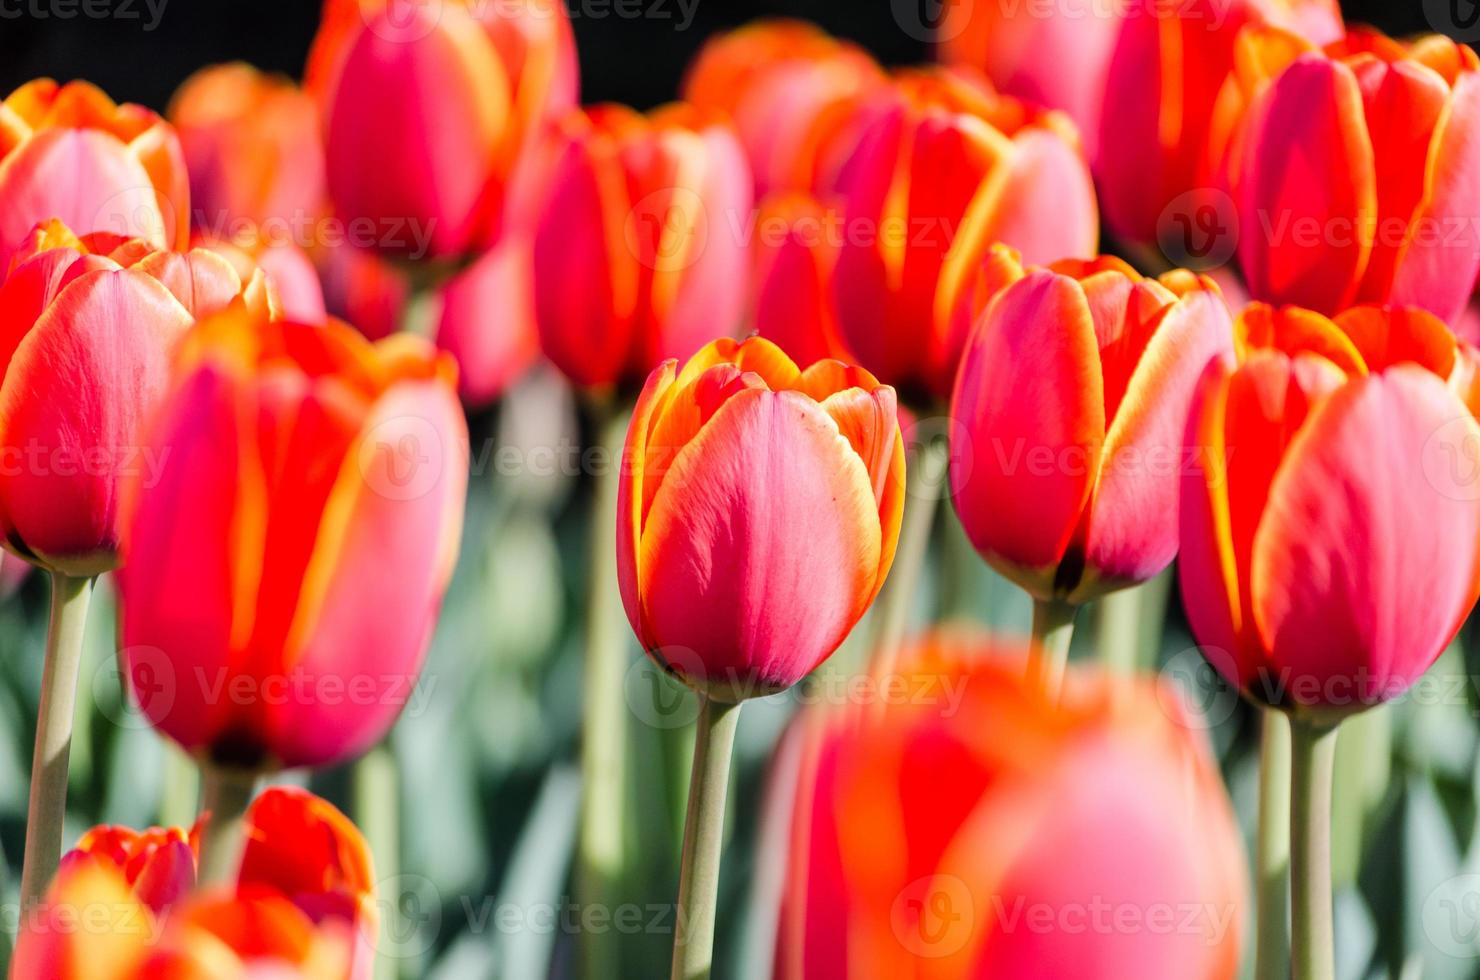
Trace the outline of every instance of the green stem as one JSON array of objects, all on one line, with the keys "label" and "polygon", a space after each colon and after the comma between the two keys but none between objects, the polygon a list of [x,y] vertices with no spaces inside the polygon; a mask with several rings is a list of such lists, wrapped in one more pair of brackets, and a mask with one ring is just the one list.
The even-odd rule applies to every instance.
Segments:
[{"label": "green stem", "polygon": [[1292,760],[1291,805],[1292,980],[1334,980],[1334,944],[1330,852],[1331,806],[1336,734],[1336,727],[1318,727],[1292,718],[1291,725]]},{"label": "green stem", "polygon": [[1288,973],[1290,957],[1288,904],[1289,898],[1291,762],[1290,727],[1285,715],[1278,710],[1262,710],[1258,823],[1256,855],[1257,894],[1257,940],[1255,977],[1259,980],[1284,980]]},{"label": "green stem", "polygon": [[75,712],[77,686],[92,579],[52,572],[51,608],[33,755],[24,852],[21,891],[22,908],[29,908],[41,900],[59,865],[66,804],[69,759]]},{"label": "green stem", "polygon": [[[622,457],[628,420],[626,412],[619,410],[607,413],[600,421],[601,444],[608,465],[596,475],[590,531],[586,653],[584,677],[584,720],[581,750],[583,793],[580,818],[577,893],[582,908],[615,908],[624,872],[627,833],[625,800],[627,739],[624,688],[626,667],[624,622],[617,576],[615,538]],[[618,938],[612,931],[584,930],[582,934],[582,974],[589,980],[613,980],[621,976]]]},{"label": "green stem", "polygon": [[1099,600],[1095,608],[1096,618],[1096,643],[1101,660],[1110,672],[1117,675],[1133,675],[1139,670],[1141,661],[1141,609],[1144,586],[1120,590],[1106,595]]},{"label": "green stem", "polygon": [[947,446],[943,439],[933,438],[920,446],[908,471],[906,481],[906,498],[898,543],[892,567],[876,604],[870,673],[875,677],[886,677],[894,672],[902,643],[909,624],[911,608],[916,595],[946,474]]},{"label": "green stem", "polygon": [[[396,880],[399,875],[399,809],[398,770],[395,756],[388,744],[381,743],[355,762],[352,776],[355,821],[369,846],[373,859],[376,880],[383,882]],[[382,905],[380,935],[374,967],[374,980],[393,980],[398,976],[400,960],[390,938],[404,934],[398,919],[400,908],[398,901]]]},{"label": "green stem", "polygon": [[1028,671],[1030,681],[1040,686],[1052,698],[1057,698],[1065,674],[1077,607],[1059,599],[1040,600],[1035,597],[1033,601],[1032,642]]},{"label": "green stem", "polygon": [[719,703],[701,695],[680,871],[679,909],[673,950],[671,980],[706,980],[710,977],[725,813],[732,751],[739,715],[739,704]]},{"label": "green stem", "polygon": [[203,886],[232,885],[237,879],[245,846],[245,815],[255,793],[257,778],[256,773],[202,764],[203,812],[210,814],[201,831],[198,880]]}]

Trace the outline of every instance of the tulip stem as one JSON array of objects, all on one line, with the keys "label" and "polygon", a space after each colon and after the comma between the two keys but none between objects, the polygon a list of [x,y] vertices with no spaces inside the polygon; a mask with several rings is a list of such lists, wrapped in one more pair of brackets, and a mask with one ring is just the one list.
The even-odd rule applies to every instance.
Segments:
[{"label": "tulip stem", "polygon": [[1291,753],[1289,724],[1284,713],[1267,708],[1262,711],[1258,821],[1256,856],[1257,892],[1257,940],[1255,977],[1259,980],[1285,980],[1290,961],[1289,928],[1289,908]]},{"label": "tulip stem", "polygon": [[245,815],[256,790],[257,776],[254,772],[202,764],[203,801],[202,812],[210,814],[201,831],[198,879],[201,885],[212,886],[230,885],[237,880],[245,845]]},{"label": "tulip stem", "polygon": [[906,478],[906,496],[898,543],[892,568],[878,601],[874,628],[871,676],[885,679],[895,671],[900,648],[909,624],[911,608],[925,561],[947,467],[947,444],[943,438],[931,438],[917,448]]},{"label": "tulip stem", "polygon": [[93,579],[51,573],[51,607],[34,744],[21,885],[22,909],[29,909],[42,899],[60,862],[68,783],[68,770],[86,618]]},{"label": "tulip stem", "polygon": [[1292,980],[1334,980],[1334,944],[1330,846],[1332,788],[1337,728],[1317,726],[1293,718],[1290,723],[1292,748],[1291,811]]},{"label": "tulip stem", "polygon": [[[610,409],[598,413],[597,426],[607,466],[595,474],[589,538],[587,615],[583,694],[584,703],[581,754],[583,796],[580,817],[577,895],[582,908],[614,908],[619,902],[627,851],[626,770],[627,738],[624,688],[627,665],[624,618],[620,602],[615,540],[620,479],[628,413]],[[617,935],[601,930],[583,930],[582,975],[588,980],[614,980],[622,975]]]},{"label": "tulip stem", "polygon": [[1078,607],[1060,599],[1041,600],[1035,597],[1033,601],[1033,614],[1031,631],[1032,645],[1028,668],[1029,680],[1043,689],[1050,698],[1057,699],[1063,681]]},{"label": "tulip stem", "polygon": [[718,702],[702,695],[697,724],[680,873],[679,905],[672,959],[671,980],[708,980],[711,972],[717,900],[727,794],[733,745],[739,717],[739,704]]}]

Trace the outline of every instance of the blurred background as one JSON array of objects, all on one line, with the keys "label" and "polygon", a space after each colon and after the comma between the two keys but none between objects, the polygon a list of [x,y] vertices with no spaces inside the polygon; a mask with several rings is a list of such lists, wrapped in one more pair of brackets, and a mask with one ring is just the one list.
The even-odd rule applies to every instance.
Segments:
[{"label": "blurred background", "polygon": [[[492,411],[473,418],[474,470],[462,557],[420,689],[380,757],[400,799],[399,813],[358,813],[349,770],[315,775],[313,787],[355,814],[372,837],[395,840],[400,860],[382,870],[389,913],[386,976],[525,980],[569,976],[584,922],[571,897],[571,860],[577,825],[584,574],[590,489],[572,455],[595,438],[584,432],[575,398],[550,372],[536,372]],[[1464,651],[1480,647],[1472,626],[1434,670],[1450,694],[1417,712],[1411,702],[1367,713],[1342,735],[1337,808],[1350,816],[1335,844],[1340,976],[1480,978],[1480,928],[1460,951],[1433,927],[1450,914],[1479,927],[1480,909],[1426,905],[1438,884],[1480,870],[1477,842],[1477,696]],[[301,69],[317,24],[317,4],[304,0],[133,0],[136,19],[30,17],[24,0],[0,0],[0,87],[7,91],[34,76],[89,79],[117,98],[162,110],[179,83],[201,66],[235,59],[294,75]],[[862,45],[888,65],[926,60],[925,32],[908,26],[939,0],[621,0],[588,0],[573,15],[585,99],[651,106],[675,97],[682,70],[709,35],[762,16],[799,16]],[[675,885],[688,767],[690,702],[648,666],[624,627],[630,663],[624,690],[633,757],[645,761],[628,773],[620,901],[641,910],[636,928],[605,925],[613,978],[664,976],[673,925],[662,918]],[[109,643],[112,604],[105,584],[94,606],[73,764],[71,839],[95,821],[142,825],[193,815],[189,770],[122,701]],[[752,885],[766,861],[755,845],[768,759],[806,690],[756,703],[740,730],[738,806],[730,820],[717,959],[722,977],[765,978],[771,965],[753,954],[767,916],[752,913]],[[33,575],[0,605],[0,842],[10,867],[4,892],[14,896],[23,828],[26,777],[46,614],[46,584]],[[1165,621],[1140,623],[1145,660],[1186,683],[1214,723],[1211,735],[1246,833],[1251,835],[1256,796],[1257,724],[1237,697],[1208,676],[1166,578],[1154,584],[1167,606]],[[1003,631],[1027,633],[1028,600],[968,555],[971,575],[954,595],[921,589],[937,607],[916,614],[972,619]],[[1431,28],[1417,0],[1353,0],[1342,4],[1348,17],[1400,35]],[[967,549],[953,516],[941,521],[934,546],[945,561]],[[522,446],[525,465],[504,467],[479,447]],[[1080,656],[1093,645],[1097,628],[1090,618],[1075,638]]]}]

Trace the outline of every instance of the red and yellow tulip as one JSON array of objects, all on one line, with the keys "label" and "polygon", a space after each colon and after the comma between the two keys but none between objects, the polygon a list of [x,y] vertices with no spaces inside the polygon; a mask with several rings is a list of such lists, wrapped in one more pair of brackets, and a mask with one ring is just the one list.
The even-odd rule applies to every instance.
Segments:
[{"label": "red and yellow tulip", "polygon": [[1203,379],[1188,430],[1190,467],[1182,486],[1180,576],[1188,617],[1213,666],[1254,699],[1324,722],[1400,695],[1431,665],[1458,629],[1480,593],[1480,497],[1467,466],[1480,439],[1480,429],[1461,399],[1474,371],[1440,320],[1417,308],[1358,307],[1332,320],[1312,311],[1255,304],[1237,322],[1241,362],[1236,368],[1220,363]]},{"label": "red and yellow tulip", "polygon": [[467,435],[449,364],[421,340],[401,335],[374,346],[337,321],[320,326],[265,321],[233,310],[193,330],[177,365],[175,384],[156,416],[147,445],[171,449],[167,462],[149,483],[134,485],[121,587],[121,662],[143,714],[160,730],[206,761],[254,769],[322,764],[356,755],[381,737],[411,696],[457,549],[468,466]]},{"label": "red and yellow tulip", "polygon": [[894,392],[860,369],[822,360],[803,371],[771,342],[754,337],[742,343],[716,340],[679,369],[671,360],[652,373],[640,397],[629,429],[620,488],[617,536],[619,582],[629,621],[647,651],[667,670],[711,698],[726,702],[773,692],[794,684],[835,651],[877,595],[893,559],[902,514],[905,463]]}]

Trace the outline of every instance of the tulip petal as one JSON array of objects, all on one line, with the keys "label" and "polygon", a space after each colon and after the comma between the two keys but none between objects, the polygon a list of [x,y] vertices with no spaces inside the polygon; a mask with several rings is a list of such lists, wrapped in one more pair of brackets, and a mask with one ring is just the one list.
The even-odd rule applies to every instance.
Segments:
[{"label": "tulip petal", "polygon": [[[652,647],[651,634],[644,623],[640,589],[640,556],[639,547],[649,496],[645,488],[648,478],[649,430],[654,420],[654,414],[674,383],[675,363],[668,360],[653,371],[639,396],[627,431],[621,464],[626,468],[626,478],[619,479],[616,536],[618,582],[629,623],[645,648]],[[665,471],[670,457],[660,461]]]},{"label": "tulip petal", "polygon": [[217,254],[201,249],[196,249],[186,253],[159,251],[151,254],[133,267],[149,274],[163,283],[192,316],[198,320],[224,309],[242,290],[241,279],[227,261]]}]

